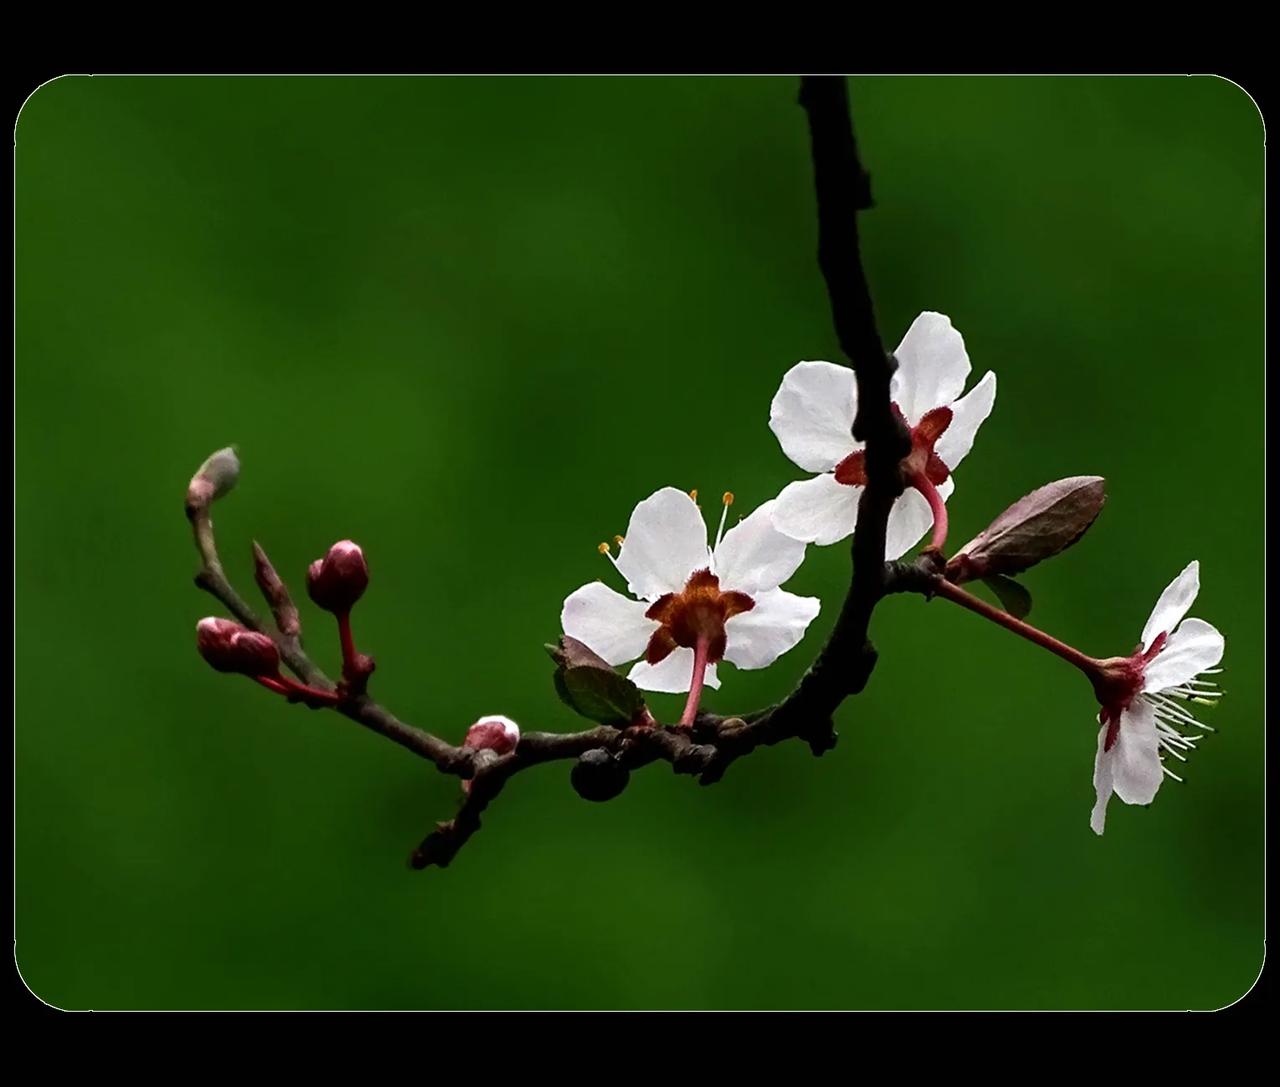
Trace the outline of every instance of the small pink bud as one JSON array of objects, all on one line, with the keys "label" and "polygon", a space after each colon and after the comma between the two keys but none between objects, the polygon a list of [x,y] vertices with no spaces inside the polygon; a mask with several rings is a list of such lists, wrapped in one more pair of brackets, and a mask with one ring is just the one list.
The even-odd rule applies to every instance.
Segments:
[{"label": "small pink bud", "polygon": [[481,749],[490,749],[502,756],[514,750],[520,738],[519,727],[514,721],[504,716],[496,715],[481,718],[470,727],[463,742],[465,747]]},{"label": "small pink bud", "polygon": [[323,559],[317,560],[308,567],[307,586],[312,600],[323,609],[338,614],[347,613],[363,594],[368,584],[368,569],[361,548],[351,540],[343,540],[333,545]]},{"label": "small pink bud", "polygon": [[197,624],[197,648],[206,661],[217,671],[255,676],[276,676],[279,671],[279,655],[276,645],[269,636],[248,629],[232,621],[217,617],[206,617]]},{"label": "small pink bud", "polygon": [[236,485],[240,470],[240,463],[234,446],[229,446],[210,455],[197,471],[190,482],[186,500],[186,508],[190,515],[207,508],[211,502],[224,496]]}]

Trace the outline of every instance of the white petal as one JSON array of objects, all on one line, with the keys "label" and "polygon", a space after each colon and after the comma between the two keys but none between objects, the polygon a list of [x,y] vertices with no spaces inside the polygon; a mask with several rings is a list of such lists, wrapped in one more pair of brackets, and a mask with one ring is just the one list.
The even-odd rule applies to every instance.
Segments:
[{"label": "white petal", "polygon": [[1110,753],[1115,792],[1125,803],[1144,805],[1151,803],[1160,787],[1164,776],[1159,754],[1158,734],[1155,725],[1154,711],[1150,703],[1142,697],[1136,697],[1128,709],[1123,711],[1117,740]]},{"label": "white petal", "polygon": [[[686,648],[677,648],[657,665],[650,665],[643,660],[636,663],[629,672],[629,677],[640,689],[668,693],[683,693],[689,690],[694,660],[694,650]],[[715,665],[708,665],[705,675],[705,686],[715,689],[720,687]]]},{"label": "white petal", "polygon": [[709,566],[710,556],[706,541],[706,527],[697,505],[687,493],[668,486],[642,501],[633,511],[616,566],[628,581],[631,592],[641,598],[652,600],[666,593],[682,590],[689,576],[696,570]]},{"label": "white petal", "polygon": [[840,460],[862,446],[852,438],[852,426],[856,410],[856,381],[852,369],[823,361],[801,361],[787,372],[771,404],[769,425],[778,439],[785,454],[802,469],[817,472],[831,471]]},{"label": "white petal", "polygon": [[[933,514],[926,499],[917,490],[909,489],[896,500],[890,512],[887,525],[885,556],[887,560],[896,560],[913,548],[933,526]],[[954,490],[954,482],[949,478],[936,488],[945,501]]]},{"label": "white petal", "polygon": [[781,532],[798,540],[825,545],[834,543],[849,536],[856,526],[858,503],[863,487],[837,483],[833,475],[823,474],[808,480],[789,483],[779,495],[772,511],[774,524]]},{"label": "white petal", "polygon": [[991,413],[996,395],[996,375],[989,371],[969,393],[951,405],[953,416],[951,423],[936,443],[935,450],[940,458],[953,471],[971,450],[978,429]]},{"label": "white petal", "polygon": [[1104,752],[1104,745],[1108,728],[1105,724],[1100,730],[1098,736],[1093,781],[1096,793],[1096,800],[1090,816],[1090,825],[1096,834],[1103,835],[1107,805],[1113,791],[1112,756],[1113,752]]},{"label": "white petal", "polygon": [[892,382],[892,398],[898,405],[910,425],[914,426],[926,412],[937,407],[951,404],[959,398],[971,368],[962,337],[945,315],[924,311],[914,321],[894,354],[899,365]]},{"label": "white petal", "polygon": [[726,532],[713,556],[714,571],[720,579],[720,588],[724,591],[739,591],[752,594],[775,588],[789,579],[802,563],[807,544],[779,531],[772,520],[776,500],[770,500],[760,506],[744,519]]},{"label": "white petal", "polygon": [[566,599],[562,608],[561,625],[565,634],[582,642],[613,666],[635,659],[643,654],[650,637],[660,624],[645,617],[646,604],[626,597],[598,581],[582,586]]},{"label": "white petal", "polygon": [[1210,624],[1197,618],[1188,618],[1182,622],[1169,638],[1164,647],[1145,668],[1143,691],[1157,692],[1183,684],[1219,663],[1224,653],[1224,639],[1222,634]]},{"label": "white petal", "polygon": [[764,668],[797,644],[820,609],[820,601],[816,598],[802,597],[780,589],[773,589],[756,595],[753,610],[732,616],[725,624],[727,640],[725,659],[743,669]]},{"label": "white petal", "polygon": [[1199,588],[1199,561],[1192,561],[1165,589],[1158,600],[1142,633],[1142,648],[1146,650],[1159,634],[1170,632],[1186,614],[1198,594]]}]

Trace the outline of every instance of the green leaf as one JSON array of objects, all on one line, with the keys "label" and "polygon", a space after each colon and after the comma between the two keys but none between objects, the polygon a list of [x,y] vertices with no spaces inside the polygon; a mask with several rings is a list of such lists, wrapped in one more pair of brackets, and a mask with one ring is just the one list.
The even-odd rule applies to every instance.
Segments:
[{"label": "green leaf", "polygon": [[598,723],[619,726],[630,725],[640,716],[645,702],[637,687],[581,642],[565,636],[557,646],[547,645],[546,649],[558,666],[553,679],[557,693],[561,700],[578,714]]},{"label": "green leaf", "polygon": [[556,645],[546,644],[544,647],[553,660],[561,667],[592,667],[612,671],[612,666],[582,642],[565,635]]},{"label": "green leaf", "polygon": [[1032,608],[1032,597],[1028,590],[1015,580],[1001,575],[993,575],[981,580],[993,592],[1006,612],[1019,619],[1025,618]]},{"label": "green leaf", "polygon": [[636,719],[643,705],[643,699],[634,683],[613,669],[604,670],[593,667],[578,667],[559,670],[556,679],[557,690],[563,700],[580,715],[603,724],[627,726]]}]

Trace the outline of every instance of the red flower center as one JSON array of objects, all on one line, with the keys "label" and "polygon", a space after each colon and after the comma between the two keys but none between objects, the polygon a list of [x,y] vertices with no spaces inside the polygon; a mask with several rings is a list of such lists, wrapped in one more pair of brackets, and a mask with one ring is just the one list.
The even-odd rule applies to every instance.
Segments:
[{"label": "red flower center", "polygon": [[1101,705],[1100,723],[1108,727],[1104,743],[1104,751],[1110,751],[1118,739],[1121,716],[1141,690],[1146,666],[1163,648],[1167,640],[1167,634],[1161,633],[1153,641],[1150,647],[1144,652],[1140,644],[1129,657],[1116,657],[1101,661],[1101,669],[1091,677],[1096,695]]},{"label": "red flower center", "polygon": [[718,577],[708,569],[701,569],[692,574],[681,592],[664,594],[646,612],[646,617],[662,624],[651,637],[644,657],[651,666],[661,662],[677,647],[696,648],[700,641],[705,641],[708,647],[708,663],[715,663],[722,659],[726,645],[725,622],[733,616],[754,608],[753,598],[746,593],[720,590]]},{"label": "red flower center", "polygon": [[[923,474],[935,487],[949,478],[949,469],[934,451],[935,444],[951,423],[953,416],[952,408],[943,406],[928,411],[911,431],[911,450],[899,465],[904,482]],[[849,455],[836,466],[834,475],[837,482],[848,485],[866,486],[865,451],[859,450]],[[890,405],[896,416],[905,423],[905,418],[895,401]]]}]

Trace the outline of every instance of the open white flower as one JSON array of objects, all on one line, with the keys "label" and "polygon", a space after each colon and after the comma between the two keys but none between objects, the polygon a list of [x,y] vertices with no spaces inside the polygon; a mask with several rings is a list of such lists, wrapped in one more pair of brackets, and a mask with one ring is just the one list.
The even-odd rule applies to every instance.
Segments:
[{"label": "open white flower", "polygon": [[706,525],[693,496],[668,486],[642,501],[633,512],[615,564],[636,601],[596,581],[582,587],[565,599],[561,620],[564,633],[584,643],[613,666],[640,658],[628,675],[641,689],[676,693],[690,691],[691,715],[703,683],[719,687],[715,664],[724,659],[743,669],[761,669],[798,643],[821,607],[818,599],[801,597],[778,588],[795,572],[804,558],[805,544],[776,530],[772,518],[773,501],[765,503],[726,533],[723,528],[732,495],[727,494],[714,547],[708,548]]},{"label": "open white flower", "polygon": [[[906,553],[931,526],[945,538],[945,501],[955,487],[950,475],[971,449],[977,430],[993,409],[996,390],[996,375],[989,371],[967,395],[960,397],[971,369],[962,337],[945,315],[925,311],[915,319],[894,354],[899,364],[890,385],[893,405],[912,432],[912,451],[901,464],[907,489],[893,505],[887,525],[886,558],[895,559]],[[785,533],[808,542],[831,544],[848,537],[856,527],[858,502],[866,482],[863,444],[851,437],[857,398],[855,374],[850,368],[823,361],[801,361],[787,372],[771,404],[770,425],[787,456],[803,470],[822,473],[808,480],[791,483],[779,495],[774,515],[776,525]]]},{"label": "open white flower", "polygon": [[1189,712],[1185,703],[1211,704],[1222,695],[1216,684],[1198,677],[1218,673],[1225,646],[1223,635],[1208,622],[1194,618],[1183,619],[1199,592],[1199,564],[1193,560],[1162,593],[1142,633],[1142,641],[1131,656],[1106,659],[1093,683],[1102,706],[1093,779],[1096,795],[1090,826],[1100,836],[1104,831],[1107,803],[1114,792],[1124,803],[1146,805],[1154,799],[1165,775],[1182,780],[1164,765],[1164,753],[1183,761],[1200,737],[1198,733],[1184,734],[1181,729],[1191,727],[1212,731]]}]

